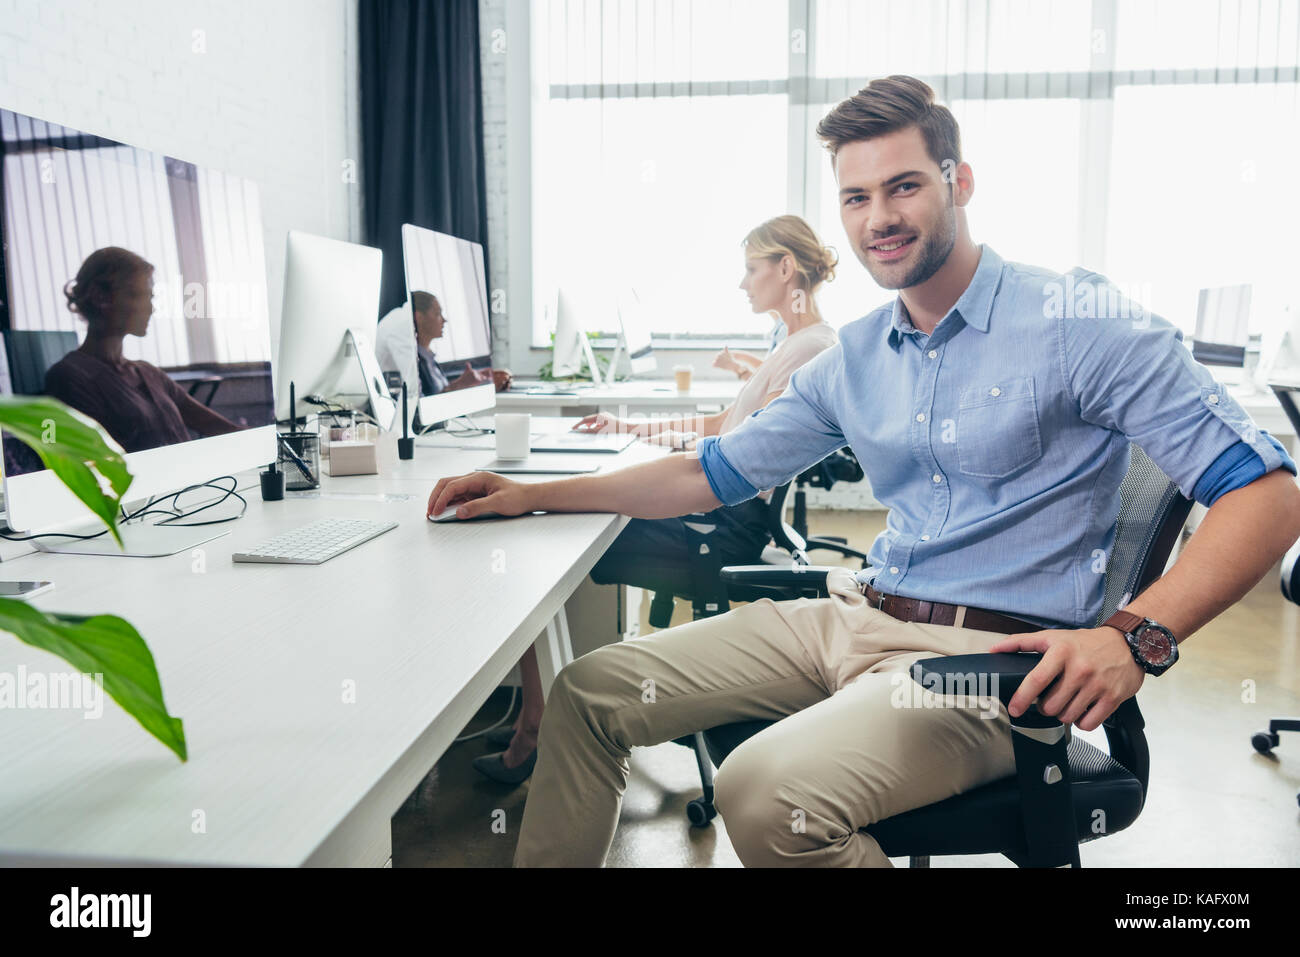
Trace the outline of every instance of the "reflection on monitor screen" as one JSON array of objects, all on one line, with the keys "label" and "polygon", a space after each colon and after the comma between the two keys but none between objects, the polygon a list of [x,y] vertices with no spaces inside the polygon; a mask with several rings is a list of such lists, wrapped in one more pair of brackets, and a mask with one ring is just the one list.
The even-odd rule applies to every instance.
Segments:
[{"label": "reflection on monitor screen", "polygon": [[409,351],[414,337],[414,354],[401,370],[405,379],[418,379],[420,421],[426,425],[494,407],[495,389],[490,352],[490,329],[483,252],[479,244],[404,223],[402,230],[409,313],[406,318],[388,317],[381,323],[381,338],[387,322],[409,323],[404,331],[393,326],[393,334],[406,336],[406,350],[386,350],[395,353]]},{"label": "reflection on monitor screen", "polygon": [[[3,164],[3,266],[6,294],[0,302],[0,393],[53,396],[96,421],[127,453],[134,453],[274,424],[262,222],[256,186],[247,180],[0,109],[0,152]],[[42,470],[42,463],[31,449],[6,434],[3,441],[7,476]]]},{"label": "reflection on monitor screen", "polygon": [[413,313],[422,396],[492,383],[488,307],[481,245],[429,230],[406,226],[404,230],[404,253],[409,302]]}]

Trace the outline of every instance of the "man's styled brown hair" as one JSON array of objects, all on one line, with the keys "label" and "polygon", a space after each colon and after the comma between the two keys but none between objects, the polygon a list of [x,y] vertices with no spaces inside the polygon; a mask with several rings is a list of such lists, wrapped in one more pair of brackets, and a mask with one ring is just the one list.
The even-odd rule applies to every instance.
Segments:
[{"label": "man's styled brown hair", "polygon": [[921,80],[904,74],[872,80],[865,88],[842,102],[821,120],[816,131],[830,152],[833,162],[840,148],[849,143],[871,139],[914,126],[920,130],[930,156],[943,170],[946,160],[954,165],[962,163],[958,124],[948,108],[936,102],[933,89]]}]

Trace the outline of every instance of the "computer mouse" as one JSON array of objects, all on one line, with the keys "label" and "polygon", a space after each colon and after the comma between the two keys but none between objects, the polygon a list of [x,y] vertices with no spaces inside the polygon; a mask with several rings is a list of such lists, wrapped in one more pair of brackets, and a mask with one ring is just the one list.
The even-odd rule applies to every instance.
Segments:
[{"label": "computer mouse", "polygon": [[437,523],[444,523],[462,521],[472,521],[481,519],[496,518],[502,517],[497,513],[493,512],[485,512],[467,519],[459,519],[456,513],[457,506],[451,506],[446,508],[441,512],[436,515],[428,515],[429,521]]}]

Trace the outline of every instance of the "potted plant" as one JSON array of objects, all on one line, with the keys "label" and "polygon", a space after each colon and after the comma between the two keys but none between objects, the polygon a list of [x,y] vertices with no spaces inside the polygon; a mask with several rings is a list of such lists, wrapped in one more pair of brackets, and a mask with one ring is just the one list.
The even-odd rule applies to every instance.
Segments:
[{"label": "potted plant", "polygon": [[[102,675],[102,689],[148,731],[184,761],[188,754],[181,720],[167,713],[154,659],[145,641],[130,623],[114,615],[69,615],[41,611],[24,601],[0,598],[0,631],[9,632],[23,642],[59,656],[83,674]],[[48,468],[101,519],[120,547],[121,539],[117,524],[122,499],[132,480],[122,455],[107,444],[96,427],[59,401],[44,397],[0,397],[0,427],[33,449]]]}]

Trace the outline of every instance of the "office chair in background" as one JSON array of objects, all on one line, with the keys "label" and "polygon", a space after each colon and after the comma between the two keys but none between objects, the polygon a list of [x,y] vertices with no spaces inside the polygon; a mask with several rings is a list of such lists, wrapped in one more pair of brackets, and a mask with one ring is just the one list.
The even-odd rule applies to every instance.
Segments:
[{"label": "office chair in background", "polygon": [[76,331],[32,330],[9,330],[3,333],[13,391],[17,395],[40,395],[44,393],[45,376],[48,369],[70,352],[79,348]]},{"label": "office chair in background", "polygon": [[[1128,699],[1103,723],[1110,754],[1070,735],[1070,728],[1032,708],[1010,722],[1017,774],[931,805],[876,822],[866,829],[888,856],[908,856],[913,867],[927,867],[932,855],[1001,853],[1020,866],[1080,866],[1078,844],[1126,828],[1138,817],[1146,797],[1150,759],[1136,698]],[[1122,486],[1116,534],[1107,569],[1103,605],[1097,625],[1162,575],[1193,505],[1139,447],[1130,445],[1130,465]],[[952,678],[968,686],[972,675],[980,688],[994,680],[1004,706],[1042,656],[1034,654],[983,654],[924,659],[913,664],[911,676],[925,687],[953,687]],[[772,568],[749,566],[723,569],[722,578],[730,585],[776,598],[824,597],[826,568]],[[730,752],[773,721],[746,721],[704,731],[704,741],[714,762],[720,766]]]},{"label": "office chair in background", "polygon": [[[1289,551],[1282,561],[1280,586],[1283,594],[1287,600],[1300,605],[1300,540]],[[1269,755],[1280,744],[1279,731],[1300,731],[1300,717],[1272,718],[1267,731],[1256,732],[1252,737],[1252,746],[1261,754]],[[1300,436],[1300,409],[1295,398],[1300,389],[1293,385],[1276,383],[1270,383],[1291,424]],[[1297,793],[1297,802],[1300,803],[1300,793]]]}]

